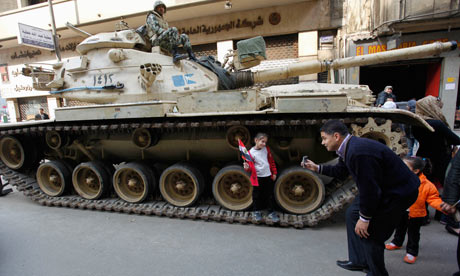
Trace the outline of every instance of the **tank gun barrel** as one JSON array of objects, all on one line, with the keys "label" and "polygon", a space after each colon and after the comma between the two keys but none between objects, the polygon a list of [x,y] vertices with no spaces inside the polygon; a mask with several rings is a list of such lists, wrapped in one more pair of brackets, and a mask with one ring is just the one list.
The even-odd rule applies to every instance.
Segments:
[{"label": "tank gun barrel", "polygon": [[89,33],[79,28],[78,28],[69,22],[66,23],[67,28],[68,28],[73,31],[77,33],[79,35],[85,37],[89,37],[93,35]]},{"label": "tank gun barrel", "polygon": [[321,61],[317,60],[294,63],[285,67],[266,70],[253,73],[253,77],[254,83],[286,79],[293,77],[317,73],[331,70],[342,69],[353,67],[385,63],[390,62],[424,57],[432,55],[438,55],[443,52],[457,49],[457,43],[454,41],[442,43],[438,42],[430,44],[401,49],[394,50],[372,54],[351,57],[329,61]]}]

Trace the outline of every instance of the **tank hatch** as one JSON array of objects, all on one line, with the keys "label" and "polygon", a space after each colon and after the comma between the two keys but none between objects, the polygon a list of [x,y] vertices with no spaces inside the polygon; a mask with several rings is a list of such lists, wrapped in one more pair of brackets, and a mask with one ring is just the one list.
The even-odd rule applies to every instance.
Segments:
[{"label": "tank hatch", "polygon": [[124,30],[120,31],[107,33],[101,33],[88,37],[77,46],[76,49],[82,56],[92,49],[105,48],[118,48],[131,49],[137,47],[140,45],[145,45],[144,41],[139,34],[132,30]]}]

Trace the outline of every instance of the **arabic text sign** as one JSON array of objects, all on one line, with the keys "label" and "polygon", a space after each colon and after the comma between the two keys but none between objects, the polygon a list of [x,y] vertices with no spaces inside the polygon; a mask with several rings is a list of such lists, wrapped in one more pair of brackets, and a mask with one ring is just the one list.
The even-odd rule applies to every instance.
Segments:
[{"label": "arabic text sign", "polygon": [[50,50],[54,50],[54,45],[53,36],[51,31],[38,28],[20,23],[18,23],[19,31],[18,40],[19,44],[23,44],[34,47],[42,48]]}]

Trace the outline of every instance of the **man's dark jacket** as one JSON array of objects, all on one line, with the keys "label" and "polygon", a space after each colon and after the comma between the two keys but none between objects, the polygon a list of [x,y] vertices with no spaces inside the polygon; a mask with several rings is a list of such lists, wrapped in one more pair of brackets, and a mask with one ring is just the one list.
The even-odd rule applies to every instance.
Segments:
[{"label": "man's dark jacket", "polygon": [[384,91],[381,91],[378,95],[375,105],[377,106],[382,105],[386,102],[387,98],[392,98],[396,103],[396,96],[392,93],[388,93]]},{"label": "man's dark jacket", "polygon": [[441,121],[433,119],[427,119],[426,122],[435,129],[435,133],[430,131],[424,127],[414,126],[411,128],[415,139],[419,142],[419,148],[417,151],[417,156],[429,158],[433,166],[431,175],[427,176],[430,181],[435,182],[436,180],[440,181],[441,186],[443,183],[445,178],[446,170],[451,159],[451,145],[460,145],[460,137]]},{"label": "man's dark jacket", "polygon": [[393,151],[386,146],[376,141],[364,138],[355,137],[351,137],[346,146],[344,159],[340,158],[338,164],[331,166],[321,166],[321,173],[330,176],[342,178],[351,175],[357,184],[359,192],[360,214],[366,218],[371,218],[376,215],[382,214],[391,209],[389,205],[393,202],[410,197],[418,188],[420,184],[419,178],[413,173]]},{"label": "man's dark jacket", "polygon": [[[443,193],[442,199],[447,203],[451,204],[455,204],[460,198],[460,153],[457,153],[453,159],[451,163],[451,167],[444,182]],[[457,204],[457,209],[460,208],[459,204]]]},{"label": "man's dark jacket", "polygon": [[[42,117],[40,113],[39,113],[35,115],[35,120],[42,120]],[[49,118],[48,114],[44,113],[43,115],[43,119],[49,119]]]}]

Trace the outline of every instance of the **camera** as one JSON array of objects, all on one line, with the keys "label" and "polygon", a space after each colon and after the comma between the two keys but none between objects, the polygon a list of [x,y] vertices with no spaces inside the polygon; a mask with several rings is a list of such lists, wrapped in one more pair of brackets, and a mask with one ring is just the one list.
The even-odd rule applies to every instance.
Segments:
[{"label": "camera", "polygon": [[303,156],[302,160],[302,164],[303,162],[305,164],[308,160],[308,156]]},{"label": "camera", "polygon": [[305,165],[306,167],[306,163],[308,160],[308,156],[303,156],[302,158],[301,167],[306,168]]},{"label": "camera", "polygon": [[224,8],[228,10],[232,8],[232,4],[231,1],[227,0],[225,3]]}]

